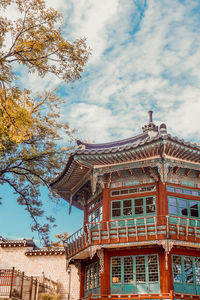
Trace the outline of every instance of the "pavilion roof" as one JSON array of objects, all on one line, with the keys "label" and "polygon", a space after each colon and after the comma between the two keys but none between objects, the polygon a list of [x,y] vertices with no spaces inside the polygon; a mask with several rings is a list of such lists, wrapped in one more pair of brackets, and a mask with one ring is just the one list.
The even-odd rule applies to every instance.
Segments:
[{"label": "pavilion roof", "polygon": [[[143,160],[153,159],[156,157],[169,157],[190,162],[197,164],[200,164],[200,145],[186,141],[177,137],[174,137],[167,133],[167,128],[165,124],[161,124],[159,128],[152,122],[152,118],[151,117],[149,123],[143,127],[143,133],[130,138],[108,143],[96,144],[91,144],[77,141],[78,149],[72,153],[68,160],[65,168],[61,174],[50,184],[51,188],[57,191],[62,197],[68,201],[70,196],[75,193],[80,186],[84,184],[93,170],[99,168],[108,167],[112,165],[131,163]],[[79,207],[78,203],[74,204]]]},{"label": "pavilion roof", "polygon": [[144,133],[135,137],[110,143],[100,144],[90,144],[84,143],[80,141],[76,141],[79,146],[79,150],[78,148],[74,153],[75,154],[103,154],[114,153],[133,149],[138,147],[147,145],[155,141],[162,140],[168,140],[172,142],[174,142],[183,146],[189,147],[196,150],[200,150],[200,145],[186,141],[177,137],[173,137],[172,135],[168,134],[163,135],[159,131],[156,135],[150,136],[148,134]]}]

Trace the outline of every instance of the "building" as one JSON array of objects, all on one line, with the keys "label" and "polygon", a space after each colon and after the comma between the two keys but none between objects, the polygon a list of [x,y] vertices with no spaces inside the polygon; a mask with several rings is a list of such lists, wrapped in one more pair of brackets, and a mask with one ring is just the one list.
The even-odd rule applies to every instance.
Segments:
[{"label": "building", "polygon": [[59,248],[38,248],[32,239],[10,240],[0,236],[0,299],[5,299],[10,298],[15,299],[32,300],[43,299],[41,294],[55,292],[56,295],[60,295],[55,299],[68,300],[77,300],[79,297],[79,289],[80,291],[77,269],[72,263],[66,270],[66,261],[65,250],[63,247]]},{"label": "building", "polygon": [[148,124],[144,126],[141,134],[125,140],[102,144],[89,144],[78,141],[78,149],[69,157],[65,169],[51,184],[52,189],[69,202],[70,210],[72,205],[76,206],[84,211],[83,227],[69,237],[66,241],[66,250],[68,263],[73,260],[78,268],[80,280],[80,298],[115,299],[200,299],[200,146],[172,136],[168,134],[166,125],[162,124],[158,127],[153,123],[151,110]]}]

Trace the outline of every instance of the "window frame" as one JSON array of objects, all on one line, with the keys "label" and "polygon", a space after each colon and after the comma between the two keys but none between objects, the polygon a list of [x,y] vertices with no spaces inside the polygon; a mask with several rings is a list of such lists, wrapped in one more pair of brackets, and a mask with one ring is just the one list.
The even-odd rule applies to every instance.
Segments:
[{"label": "window frame", "polygon": [[[187,187],[183,187],[171,185],[167,185],[166,187],[166,191],[170,193],[182,194],[188,196],[196,197],[200,197],[200,190],[196,189],[191,189]],[[186,193],[189,191],[191,193]],[[197,193],[196,195],[193,193]]]},{"label": "window frame", "polygon": [[[97,261],[95,262],[90,264],[86,266],[85,265],[84,278],[84,294],[87,295],[91,292],[94,293],[94,291],[100,289],[101,285],[101,281],[100,266],[99,261]],[[95,274],[97,274],[97,280],[98,284],[96,285],[95,283],[96,279],[94,275]],[[95,265],[96,267],[98,272],[94,273]],[[87,278],[87,270],[89,273],[88,280]],[[91,276],[91,272],[93,269],[93,276]],[[91,282],[92,284],[92,288],[90,288]]]},{"label": "window frame", "polygon": [[[88,212],[87,220],[88,225],[89,223],[90,228],[93,228],[94,227],[96,223],[98,223],[102,222],[103,216],[103,206],[102,204],[100,205],[94,209],[89,213]],[[90,216],[91,216],[97,212],[98,210],[98,214],[97,216],[95,215],[94,217],[91,221],[89,220]]]},{"label": "window frame", "polygon": [[[193,219],[193,218],[198,220],[200,216],[200,201],[192,199],[187,199],[173,196],[169,195],[167,196],[168,204],[168,214],[171,216],[175,216],[184,218],[188,218]],[[184,215],[180,214],[180,210],[181,206],[180,205],[180,201],[186,201],[186,203],[187,215]],[[198,211],[198,216],[193,216],[191,215],[192,207],[190,206],[190,202],[196,202],[197,206],[197,209],[194,209]],[[170,205],[169,201],[170,199],[170,198],[175,200],[176,201],[176,205]],[[170,212],[170,207],[176,207],[176,209],[177,213],[174,213]]]},{"label": "window frame", "polygon": [[[118,287],[119,290],[121,287],[121,292],[123,293],[124,286],[127,285],[133,286],[136,289],[141,286],[141,285],[146,286],[157,284],[160,286],[160,272],[159,259],[159,255],[156,253],[152,253],[154,254],[137,255],[115,256],[111,257],[110,260],[110,275],[111,291],[112,293],[112,289]],[[137,281],[137,274],[136,270],[137,266],[136,260],[141,257],[144,258],[144,265],[143,269],[144,271],[145,281]],[[120,280],[117,280],[117,276],[112,276],[117,274],[113,274],[113,260],[115,259],[119,259],[120,261],[120,269],[119,276]],[[129,272],[125,273],[125,259],[127,258],[132,258],[132,273]],[[149,258],[154,256],[155,258],[156,256],[156,272],[150,272],[150,269]],[[126,276],[130,275],[131,273],[132,280],[128,282],[126,281],[125,280]],[[156,273],[157,280],[153,281],[152,279],[150,282],[150,275],[155,276]],[[116,278],[114,282],[113,278]]]},{"label": "window frame", "polygon": [[[187,293],[191,294],[191,289],[193,289],[193,294],[195,291],[195,295],[200,295],[200,257],[194,256],[174,254],[172,254],[172,273],[174,285],[174,288],[175,292],[180,292],[180,291],[187,294]],[[175,267],[175,265],[174,260],[177,256],[180,260],[179,268],[179,272],[177,274],[179,278],[177,281],[174,273]],[[192,274],[191,272],[187,274],[187,273],[189,269],[187,269],[187,265],[185,265],[185,259],[189,259],[192,263],[191,265],[192,269]],[[192,280],[191,282],[187,281],[191,274],[193,275]]]},{"label": "window frame", "polygon": [[148,193],[156,192],[156,185],[154,184],[150,184],[152,185],[142,186],[135,186],[120,188],[112,189],[110,192],[110,197],[114,197],[123,196],[127,195],[132,194]]},{"label": "window frame", "polygon": [[[120,199],[111,201],[111,220],[124,219],[129,219],[136,218],[147,217],[156,216],[157,212],[156,197],[155,195],[149,195],[151,196],[147,196],[132,198]],[[124,215],[124,205],[123,205],[125,201],[131,201],[131,209],[132,213],[129,215]],[[142,199],[142,201],[143,213],[138,214],[136,213],[135,212],[135,208],[140,206],[135,205],[136,200],[140,200],[138,199]],[[155,211],[151,212],[147,212],[147,209],[150,205],[147,204],[147,199],[149,198],[153,198],[153,202],[155,203],[151,204],[155,207]],[[120,215],[118,216],[113,216],[113,211],[115,210],[120,210]],[[120,204],[120,208],[114,208],[113,210],[113,203],[117,203],[118,201]]]}]

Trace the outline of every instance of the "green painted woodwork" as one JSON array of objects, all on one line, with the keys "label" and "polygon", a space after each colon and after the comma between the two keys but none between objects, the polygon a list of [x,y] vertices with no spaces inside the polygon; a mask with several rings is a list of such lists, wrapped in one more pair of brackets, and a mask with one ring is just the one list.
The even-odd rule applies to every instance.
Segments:
[{"label": "green painted woodwork", "polygon": [[180,293],[198,295],[200,295],[200,258],[198,257],[186,256],[173,255],[172,258],[172,270],[173,274],[174,290],[175,292]]},{"label": "green painted woodwork", "polygon": [[[170,196],[168,196],[168,212],[170,216],[170,221],[175,224],[179,223],[180,221],[180,225],[186,225],[189,221],[188,225],[193,226],[200,226],[200,218],[199,220],[200,212],[200,202],[196,200],[187,200],[187,199]],[[177,217],[181,217],[180,220]],[[172,217],[173,215],[176,216],[176,217]]]},{"label": "green painted woodwork", "polygon": [[115,257],[111,257],[111,294],[132,294],[159,293],[160,291],[159,265],[157,253],[152,255],[129,256]]},{"label": "green painted woodwork", "polygon": [[88,215],[88,218],[89,228],[94,228],[96,226],[95,223],[103,221],[102,220],[102,205],[100,206]]},{"label": "green painted woodwork", "polygon": [[[115,200],[111,201],[111,219],[114,220],[121,220],[118,222],[120,227],[125,227],[125,221],[121,221],[124,219],[127,219],[127,223],[128,226],[135,226],[135,221],[133,220],[128,220],[129,219],[136,219],[136,225],[143,225],[144,223],[145,222],[150,223],[154,223],[154,219],[153,217],[156,216],[156,197],[154,196],[149,196],[147,197],[143,197],[135,198],[120,200]],[[152,216],[152,218],[142,219],[145,217],[150,217]],[[114,222],[112,226],[115,226]]]},{"label": "green painted woodwork", "polygon": [[126,189],[122,189],[114,190],[110,191],[110,195],[111,197],[115,196],[119,196],[131,194],[136,194],[140,193],[156,191],[156,187],[155,185],[151,185],[151,186],[133,187]]},{"label": "green painted woodwork", "polygon": [[97,262],[91,264],[85,267],[85,296],[87,296],[90,294],[88,293],[96,294],[100,294],[100,268],[98,260]]},{"label": "green painted woodwork", "polygon": [[197,197],[200,197],[200,191],[198,190],[196,190],[184,188],[172,186],[167,186],[167,191],[174,193],[184,194],[185,195],[189,195]]}]

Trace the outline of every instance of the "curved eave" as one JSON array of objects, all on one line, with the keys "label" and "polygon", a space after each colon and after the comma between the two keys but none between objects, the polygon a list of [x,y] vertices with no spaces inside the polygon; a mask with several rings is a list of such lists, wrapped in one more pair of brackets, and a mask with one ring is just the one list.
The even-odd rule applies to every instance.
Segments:
[{"label": "curved eave", "polygon": [[[159,140],[168,140],[176,143],[185,147],[186,147],[190,148],[194,150],[200,151],[200,147],[198,144],[187,142],[184,140],[177,137],[173,137],[169,134],[159,134],[159,133],[151,137],[148,135],[144,136],[146,137],[142,139],[138,139],[135,141],[130,143],[131,139],[127,139],[126,141],[130,141],[125,144],[112,147],[108,147],[100,148],[102,147],[80,149],[76,150],[75,154],[81,155],[80,154],[86,155],[95,154],[110,154],[124,151],[134,149],[138,147],[147,145]],[[88,145],[92,145],[94,144],[90,144]],[[102,145],[104,144],[99,144]]]},{"label": "curved eave", "polygon": [[184,140],[185,139],[181,139],[176,136],[174,137],[169,134],[167,136],[169,140],[170,140],[179,144],[179,145],[187,147],[191,149],[196,150],[200,152],[200,145],[196,143],[192,143]]},{"label": "curved eave", "polygon": [[53,190],[54,188],[54,186],[61,180],[62,180],[69,168],[73,160],[73,158],[74,154],[71,154],[64,169],[63,170],[59,175],[58,173],[58,176],[50,182],[50,186]]},{"label": "curved eave", "polygon": [[130,138],[117,141],[106,143],[97,144],[93,144],[85,143],[79,140],[77,142],[78,146],[80,147],[80,146],[87,150],[90,149],[90,150],[95,149],[107,149],[119,147],[125,145],[132,143],[134,143],[140,140],[144,140],[148,135],[147,133],[143,133],[136,136]]},{"label": "curved eave", "polygon": [[[83,205],[80,203],[76,201],[76,197],[73,197],[72,200],[72,205],[81,210],[83,210]],[[66,196],[66,194],[62,192],[61,193],[58,189],[57,193],[65,200],[69,203],[70,203],[70,195],[68,196]]]},{"label": "curved eave", "polygon": [[[69,202],[70,195],[74,195],[85,182],[90,179],[89,175],[93,168],[109,165],[118,164],[122,164],[141,160],[145,160],[160,156],[160,158],[164,154],[172,158],[200,164],[200,146],[196,144],[193,144],[167,134],[161,135],[159,133],[151,137],[149,135],[145,138],[141,140],[137,139],[137,141],[119,146],[110,148],[83,149],[79,149],[72,154],[69,158],[65,168],[61,174],[50,184],[51,188],[57,192],[62,197]],[[77,207],[82,209],[82,207],[72,199],[72,203]]]}]

